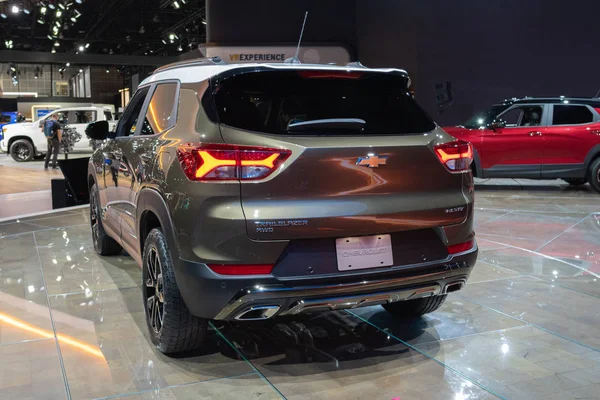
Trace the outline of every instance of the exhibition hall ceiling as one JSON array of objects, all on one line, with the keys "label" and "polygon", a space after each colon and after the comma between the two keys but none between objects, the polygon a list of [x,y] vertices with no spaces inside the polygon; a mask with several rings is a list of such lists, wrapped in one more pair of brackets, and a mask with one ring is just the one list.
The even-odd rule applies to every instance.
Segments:
[{"label": "exhibition hall ceiling", "polygon": [[198,43],[204,42],[206,29],[205,0],[48,0],[44,1],[8,0],[0,0],[0,50],[33,51],[76,54],[78,53],[165,56],[176,55],[197,47]]}]

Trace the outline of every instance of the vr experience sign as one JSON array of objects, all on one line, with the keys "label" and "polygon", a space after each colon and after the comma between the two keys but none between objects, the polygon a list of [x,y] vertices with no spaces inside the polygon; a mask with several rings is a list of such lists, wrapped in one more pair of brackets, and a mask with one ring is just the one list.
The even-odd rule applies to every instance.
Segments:
[{"label": "vr experience sign", "polygon": [[229,62],[255,62],[260,61],[281,62],[285,61],[286,57],[284,53],[273,53],[269,54],[253,53],[234,53],[229,55]]},{"label": "vr experience sign", "polygon": [[[282,63],[287,59],[296,55],[296,46],[199,46],[199,51],[207,57],[213,57],[217,56],[226,62],[231,63]],[[339,65],[344,65],[351,61],[349,53],[347,49],[341,46],[300,46],[299,58],[302,63],[317,63],[322,64],[331,63],[335,63]]]}]

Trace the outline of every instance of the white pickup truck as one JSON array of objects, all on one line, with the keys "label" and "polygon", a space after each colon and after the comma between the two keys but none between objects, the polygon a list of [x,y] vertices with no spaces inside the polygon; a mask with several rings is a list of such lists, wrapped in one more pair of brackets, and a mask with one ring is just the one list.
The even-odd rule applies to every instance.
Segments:
[{"label": "white pickup truck", "polygon": [[58,120],[63,126],[68,125],[68,127],[77,131],[81,136],[81,140],[75,143],[72,152],[92,152],[92,141],[85,136],[85,129],[89,123],[99,120],[107,120],[111,129],[117,124],[110,109],[99,107],[71,107],[69,108],[61,108],[53,111],[37,121],[30,123],[19,123],[8,125],[3,127],[0,143],[0,151],[9,153],[15,161],[21,162],[31,160],[35,157],[43,155],[47,152],[47,140],[42,130],[45,121],[53,115],[58,113]]}]

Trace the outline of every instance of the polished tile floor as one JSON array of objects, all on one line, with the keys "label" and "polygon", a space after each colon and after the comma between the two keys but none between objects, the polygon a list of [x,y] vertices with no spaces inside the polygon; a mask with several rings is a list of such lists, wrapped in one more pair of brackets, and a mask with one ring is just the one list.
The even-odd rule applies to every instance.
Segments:
[{"label": "polished tile floor", "polygon": [[413,322],[395,320],[378,307],[308,316],[296,321],[278,320],[261,324],[213,324],[206,347],[193,353],[170,358],[155,352],[147,337],[140,292],[140,270],[128,256],[98,258],[93,252],[86,208],[0,223],[0,399],[83,399],[106,398],[141,399],[403,399],[600,399],[600,196],[585,188],[577,190],[559,186],[510,186],[478,184],[476,222],[481,255],[467,288],[450,296],[441,310]]}]

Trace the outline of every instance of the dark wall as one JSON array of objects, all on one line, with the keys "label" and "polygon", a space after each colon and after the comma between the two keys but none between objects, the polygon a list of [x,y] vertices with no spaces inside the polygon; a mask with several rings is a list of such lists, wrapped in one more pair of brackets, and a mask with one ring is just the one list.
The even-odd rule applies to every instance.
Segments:
[{"label": "dark wall", "polygon": [[355,48],[355,10],[354,0],[284,0],[238,1],[206,0],[208,22],[207,29],[207,42],[224,44],[247,43],[297,43],[305,12],[309,12],[303,40],[307,42],[339,42]]},{"label": "dark wall", "polygon": [[[417,100],[442,124],[462,122],[475,112],[505,98],[514,96],[569,95],[593,96],[600,87],[598,68],[600,64],[600,52],[597,42],[597,22],[600,15],[600,1],[582,0],[529,0],[525,1],[511,0],[496,1],[464,0],[460,1],[430,0],[423,2],[400,0],[357,0],[357,35],[358,57],[365,65],[405,67],[415,82]],[[434,84],[450,81],[454,89],[454,103],[440,115],[435,102]]]}]

